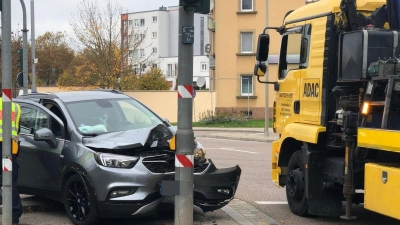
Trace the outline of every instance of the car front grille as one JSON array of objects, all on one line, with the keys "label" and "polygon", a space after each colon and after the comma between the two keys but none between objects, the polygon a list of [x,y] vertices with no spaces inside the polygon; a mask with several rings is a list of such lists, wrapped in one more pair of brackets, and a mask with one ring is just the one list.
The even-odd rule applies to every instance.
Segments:
[{"label": "car front grille", "polygon": [[[142,162],[143,164],[150,172],[155,173],[171,173],[175,172],[175,166],[174,162],[175,158],[167,155],[165,154],[166,155],[161,155],[145,157]],[[200,173],[202,172],[208,167],[209,163],[203,163],[194,166],[194,173]]]}]

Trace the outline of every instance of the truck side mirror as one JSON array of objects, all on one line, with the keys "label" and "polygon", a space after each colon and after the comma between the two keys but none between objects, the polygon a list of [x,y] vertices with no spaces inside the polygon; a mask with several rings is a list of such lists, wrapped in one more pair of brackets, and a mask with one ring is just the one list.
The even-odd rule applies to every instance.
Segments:
[{"label": "truck side mirror", "polygon": [[268,60],[270,37],[269,39],[269,34],[260,34],[258,40],[257,51],[256,56],[256,60],[260,62],[261,61],[266,61]]}]

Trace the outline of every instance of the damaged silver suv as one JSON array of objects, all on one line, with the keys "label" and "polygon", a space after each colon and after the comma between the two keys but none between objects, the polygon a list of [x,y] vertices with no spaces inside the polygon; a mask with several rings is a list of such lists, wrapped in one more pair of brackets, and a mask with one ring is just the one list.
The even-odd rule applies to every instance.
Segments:
[{"label": "damaged silver suv", "polygon": [[[173,203],[174,198],[162,196],[160,192],[162,180],[175,180],[175,153],[170,146],[170,140],[175,137],[176,129],[145,106],[133,98],[118,91],[110,90],[96,90],[58,93],[39,93],[20,96],[13,101],[20,104],[22,111],[21,122],[19,163],[20,167],[18,184],[20,193],[41,196],[62,202],[69,217],[73,223],[81,225],[94,224],[102,217],[127,217],[144,216],[154,213],[161,203]],[[194,141],[195,156],[194,177],[194,208],[203,212],[215,210],[223,207],[234,197],[242,170],[237,166],[231,168],[217,169],[210,159],[206,159],[203,147],[199,142]]]}]

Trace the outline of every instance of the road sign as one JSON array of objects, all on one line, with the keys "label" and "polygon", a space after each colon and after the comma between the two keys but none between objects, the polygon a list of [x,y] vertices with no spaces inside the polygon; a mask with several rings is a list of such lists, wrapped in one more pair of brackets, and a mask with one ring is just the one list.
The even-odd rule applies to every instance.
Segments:
[{"label": "road sign", "polygon": [[[17,76],[17,82],[20,87],[23,87],[23,72],[20,72]],[[28,85],[30,82],[30,78],[28,75]]]},{"label": "road sign", "polygon": [[194,26],[183,26],[182,29],[182,43],[185,44],[193,44],[194,42]]}]

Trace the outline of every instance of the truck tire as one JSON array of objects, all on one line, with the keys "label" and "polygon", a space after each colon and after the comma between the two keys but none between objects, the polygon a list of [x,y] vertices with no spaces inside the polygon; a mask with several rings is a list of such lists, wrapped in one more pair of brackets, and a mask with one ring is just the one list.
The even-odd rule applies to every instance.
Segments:
[{"label": "truck tire", "polygon": [[305,180],[305,167],[301,151],[299,150],[294,153],[291,157],[289,161],[288,168],[288,172],[286,184],[286,194],[290,210],[296,215],[301,216],[308,216],[308,199],[306,198],[305,185],[306,185]]}]

